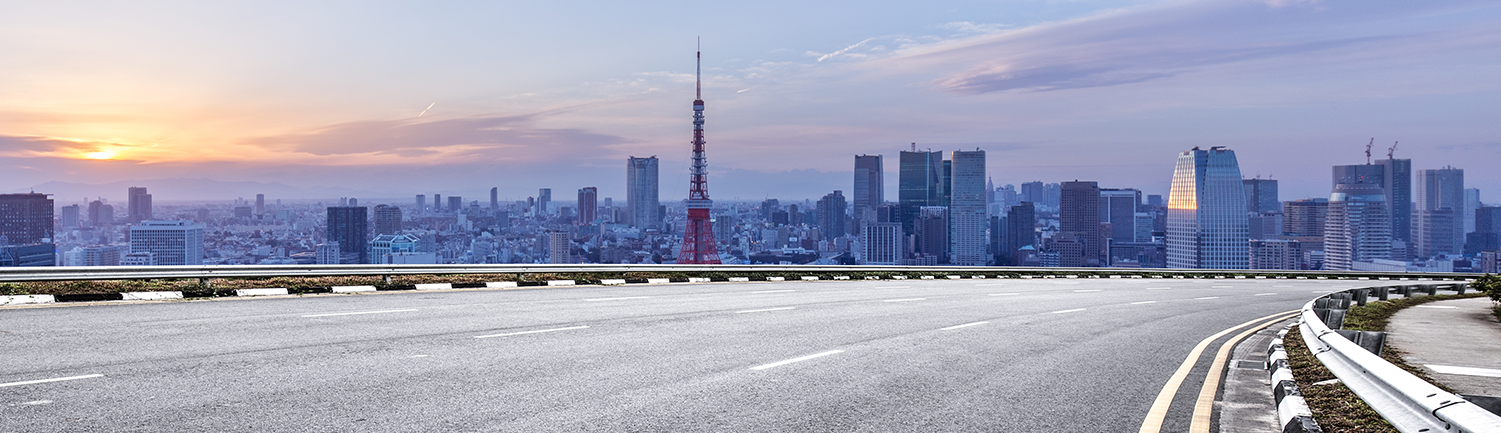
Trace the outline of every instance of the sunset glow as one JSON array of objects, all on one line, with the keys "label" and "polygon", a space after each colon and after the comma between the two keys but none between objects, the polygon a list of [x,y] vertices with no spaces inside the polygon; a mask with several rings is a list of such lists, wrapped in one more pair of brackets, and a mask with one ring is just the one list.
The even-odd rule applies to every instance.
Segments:
[{"label": "sunset glow", "polygon": [[95,152],[91,152],[85,155],[89,159],[102,160],[106,160],[114,158],[117,155],[113,152],[109,151],[97,151]]}]

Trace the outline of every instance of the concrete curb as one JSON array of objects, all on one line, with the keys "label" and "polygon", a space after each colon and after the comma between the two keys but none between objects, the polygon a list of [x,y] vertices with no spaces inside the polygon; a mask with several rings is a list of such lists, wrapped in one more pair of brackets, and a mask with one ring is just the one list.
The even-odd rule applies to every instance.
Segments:
[{"label": "concrete curb", "polygon": [[707,283],[711,282],[711,279],[706,277],[689,277],[688,280],[689,283]]},{"label": "concrete curb", "polygon": [[160,300],[183,299],[183,293],[179,291],[159,291],[155,292],[121,292],[122,300],[129,301],[143,301]]},{"label": "concrete curb", "polygon": [[600,285],[622,285],[627,284],[627,281],[624,279],[600,279]]},{"label": "concrete curb", "polygon": [[235,290],[236,296],[242,297],[263,296],[273,296],[288,295],[288,290],[285,288],[258,288],[254,289],[239,289]]},{"label": "concrete curb", "polygon": [[1288,325],[1278,332],[1278,337],[1272,340],[1268,349],[1268,361],[1266,366],[1270,374],[1272,390],[1280,424],[1284,433],[1323,433],[1321,429],[1313,418],[1289,367],[1283,339],[1292,325]]},{"label": "concrete curb", "polygon": [[415,290],[446,290],[453,289],[452,283],[431,283],[427,284],[415,284]]},{"label": "concrete curb", "polygon": [[377,291],[376,286],[335,286],[331,287],[331,293],[350,293],[373,292]]},{"label": "concrete curb", "polygon": [[15,295],[11,296],[0,296],[0,306],[7,305],[49,304],[56,302],[54,296],[50,295]]},{"label": "concrete curb", "polygon": [[575,280],[550,280],[546,282],[546,286],[572,286],[576,285]]}]

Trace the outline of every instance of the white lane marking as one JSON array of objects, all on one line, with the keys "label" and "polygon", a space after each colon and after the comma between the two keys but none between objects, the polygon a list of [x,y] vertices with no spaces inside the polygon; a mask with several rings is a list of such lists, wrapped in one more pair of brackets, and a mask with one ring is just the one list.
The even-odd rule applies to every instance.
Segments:
[{"label": "white lane marking", "polygon": [[941,328],[939,329],[944,331],[958,329],[968,327],[981,325],[989,323],[988,321],[981,321],[977,322]]},{"label": "white lane marking", "polygon": [[1234,286],[1211,286],[1211,288],[1234,288]]},{"label": "white lane marking", "polygon": [[1159,287],[1155,288],[1146,288],[1146,290],[1168,290],[1171,288],[1162,287]]},{"label": "white lane marking", "polygon": [[1142,301],[1138,302],[1134,302],[1130,304],[1132,305],[1138,305],[1149,304],[1157,302],[1158,301]]},{"label": "white lane marking", "polygon": [[794,307],[780,307],[778,308],[772,308],[751,310],[737,311],[736,314],[750,313],[761,312],[774,311],[791,310],[796,308]]},{"label": "white lane marking", "polygon": [[1084,308],[1079,308],[1075,309],[1063,310],[1057,311],[1053,311],[1052,314],[1058,314],[1074,312],[1083,311],[1086,309]]},{"label": "white lane marking", "polygon": [[990,294],[987,296],[1004,296],[1017,295],[1020,293],[998,293],[994,294]]},{"label": "white lane marking", "polygon": [[1266,296],[1275,295],[1278,293],[1261,293],[1257,294],[1252,295],[1254,296]]},{"label": "white lane marking", "polygon": [[795,358],[749,368],[752,370],[763,370],[789,364],[808,360],[825,356],[841,353],[844,351],[842,350],[832,350],[824,352]]},{"label": "white lane marking", "polygon": [[1439,373],[1445,374],[1466,375],[1473,376],[1496,377],[1501,378],[1501,370],[1469,367],[1448,366],[1442,365],[1425,364],[1425,366]]},{"label": "white lane marking", "polygon": [[103,374],[93,374],[88,375],[65,377],[16,382],[6,383],[0,383],[0,388],[6,387],[28,385],[64,381],[103,377]]},{"label": "white lane marking", "polygon": [[499,334],[476,336],[473,338],[486,338],[510,336],[527,334],[544,333],[569,330],[582,329],[588,328],[590,326],[577,326],[573,327],[557,328],[552,329],[538,330],[518,332]]},{"label": "white lane marking", "polygon": [[1194,298],[1194,300],[1207,300],[1218,299],[1218,297],[1202,297],[1198,298]]},{"label": "white lane marking", "polygon": [[429,355],[414,355],[409,358],[420,358],[429,357]]},{"label": "white lane marking", "polygon": [[638,296],[636,297],[626,297],[604,298],[582,299],[587,302],[610,301],[619,300],[642,299],[650,298],[646,296]]},{"label": "white lane marking", "polygon": [[909,298],[905,299],[901,299],[885,300],[882,302],[897,302],[918,301],[925,300],[928,298]]},{"label": "white lane marking", "polygon": [[1271,287],[1278,288],[1293,288],[1296,286],[1280,285],[1275,285]]},{"label": "white lane marking", "polygon": [[20,403],[22,405],[40,405],[53,403],[53,400],[37,400],[35,401],[31,401]]},{"label": "white lane marking", "polygon": [[1329,293],[1333,291],[1331,290],[1313,290],[1315,291],[1311,291],[1311,293]]},{"label": "white lane marking", "polygon": [[766,291],[759,291],[749,292],[747,293],[756,294],[779,293],[791,292],[795,292],[795,290],[768,290]]},{"label": "white lane marking", "polygon": [[876,287],[872,287],[872,289],[896,289],[905,288],[909,288],[912,286],[878,286]]},{"label": "white lane marking", "polygon": [[1453,306],[1436,306],[1422,305],[1418,305],[1417,308],[1443,309],[1455,309],[1459,307]]},{"label": "white lane marking", "polygon": [[1103,291],[1102,290],[1096,289],[1091,289],[1087,290],[1075,290],[1072,292],[1078,293],[1099,292]]},{"label": "white lane marking", "polygon": [[416,309],[400,309],[396,310],[385,310],[373,311],[357,312],[335,313],[330,313],[306,315],[300,317],[309,318],[339,316],[356,315],[373,314],[390,313],[419,311]]},{"label": "white lane marking", "polygon": [[975,284],[974,287],[988,287],[1003,286],[1007,284],[1003,283],[994,283],[992,284]]}]

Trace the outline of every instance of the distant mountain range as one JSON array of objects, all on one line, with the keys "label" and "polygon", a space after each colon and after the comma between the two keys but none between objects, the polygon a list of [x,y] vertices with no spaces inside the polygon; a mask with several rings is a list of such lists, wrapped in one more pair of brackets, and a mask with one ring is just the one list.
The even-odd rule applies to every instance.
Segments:
[{"label": "distant mountain range", "polygon": [[266,183],[249,181],[229,182],[198,178],[194,179],[163,179],[118,181],[106,184],[83,184],[53,181],[38,185],[26,190],[10,191],[19,193],[32,192],[52,194],[59,203],[68,203],[85,198],[103,197],[112,201],[124,202],[129,187],[146,187],[155,201],[202,200],[233,200],[237,198],[253,200],[256,194],[264,194],[268,200],[336,199],[342,197],[352,197],[366,199],[399,195],[333,187],[296,187],[277,182]]}]

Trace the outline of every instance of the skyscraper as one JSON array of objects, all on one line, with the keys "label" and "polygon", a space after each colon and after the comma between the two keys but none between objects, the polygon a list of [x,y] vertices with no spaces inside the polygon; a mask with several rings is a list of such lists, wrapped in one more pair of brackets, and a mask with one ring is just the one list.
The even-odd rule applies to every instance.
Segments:
[{"label": "skyscraper", "polygon": [[1278,198],[1278,184],[1276,179],[1243,179],[1247,203],[1247,211],[1254,213],[1281,212],[1281,204]]},{"label": "skyscraper", "polygon": [[[690,185],[688,199],[684,201],[688,214],[684,231],[682,247],[677,260],[678,264],[720,264],[710,213],[712,202],[708,194],[707,181],[707,164],[703,126],[705,104],[702,97],[701,75],[696,84],[696,98],[693,103],[693,125],[692,158],[690,168]],[[696,55],[696,67],[701,74],[701,52]]]},{"label": "skyscraper", "polygon": [[265,194],[256,194],[255,209],[255,214],[258,218],[265,215]]},{"label": "skyscraper", "polygon": [[919,218],[913,223],[916,229],[915,236],[916,240],[914,252],[922,256],[936,258],[937,263],[947,263],[950,246],[949,232],[950,220],[948,214],[948,208],[943,206],[926,206],[919,209]]},{"label": "skyscraper", "polygon": [[1376,183],[1339,183],[1332,192],[1327,213],[1324,246],[1325,255],[1324,268],[1328,270],[1352,270],[1354,263],[1390,258],[1391,244],[1390,218],[1385,200],[1385,193]]},{"label": "skyscraper", "polygon": [[[1035,245],[1036,231],[1036,221],[1034,204],[1028,200],[1008,208],[1006,220],[1007,232],[1005,237],[1006,245],[1002,252],[1003,256],[1012,257],[1019,248]],[[1012,261],[1012,265],[1020,265],[1018,261]]]},{"label": "skyscraper", "polygon": [[156,265],[202,265],[204,245],[204,226],[185,221],[164,221],[148,220],[130,227],[130,253],[151,253],[155,258]]},{"label": "skyscraper", "polygon": [[[1105,188],[1099,190],[1099,223],[1110,223],[1111,227],[1109,238],[1115,242],[1136,242],[1135,224],[1136,214],[1139,210],[1141,202],[1141,194],[1139,190],[1133,189],[1115,189]],[[1108,242],[1102,240],[1102,244],[1108,247]]]},{"label": "skyscraper", "polygon": [[845,220],[847,204],[841,190],[837,190],[832,193],[825,195],[818,201],[816,210],[817,219],[816,223],[824,241],[832,241],[845,233]]},{"label": "skyscraper", "polygon": [[1215,146],[1206,151],[1196,148],[1180,153],[1170,187],[1167,221],[1167,267],[1172,268],[1209,269],[1246,269],[1249,265],[1248,220],[1242,178],[1234,151],[1221,146]]},{"label": "skyscraper", "polygon": [[415,213],[419,215],[425,213],[426,203],[426,196],[423,194],[417,194],[415,203],[416,207]]},{"label": "skyscraper", "polygon": [[127,216],[131,225],[152,218],[152,198],[145,187],[128,187]]},{"label": "skyscraper", "polygon": [[537,209],[535,215],[540,218],[552,214],[549,208],[551,201],[551,188],[540,188],[537,198]]},{"label": "skyscraper", "polygon": [[1099,266],[1107,263],[1101,262],[1102,248],[1100,208],[1101,194],[1095,181],[1077,181],[1062,182],[1059,209],[1059,233],[1072,235],[1082,246],[1081,258],[1084,266]]},{"label": "skyscraper", "polygon": [[[1383,181],[1380,185],[1386,193],[1385,197],[1392,220],[1392,237],[1394,241],[1400,241],[1411,244],[1413,212],[1412,181],[1411,159],[1384,159],[1374,162],[1383,167]],[[1405,260],[1407,257],[1393,257],[1398,260]]]},{"label": "skyscraper", "polygon": [[594,223],[598,218],[598,198],[597,187],[586,187],[578,190],[577,194],[578,214],[579,215],[578,222],[585,225]]},{"label": "skyscraper", "polygon": [[861,264],[870,265],[900,265],[904,250],[904,236],[899,222],[878,222],[872,221],[866,223],[864,231],[860,234],[861,244]]},{"label": "skyscraper", "polygon": [[1463,190],[1464,198],[1464,233],[1468,233],[1476,231],[1476,215],[1475,210],[1480,207],[1479,192],[1479,188],[1467,188]]},{"label": "skyscraper", "polygon": [[989,263],[989,257],[986,253],[988,240],[986,233],[988,219],[986,207],[986,153],[978,149],[974,151],[953,151],[951,155],[949,199],[950,235],[950,263],[962,266],[983,266]]},{"label": "skyscraper", "polygon": [[856,155],[855,160],[853,195],[853,215],[858,225],[868,222],[874,222],[874,210],[884,202],[883,160],[881,155]]},{"label": "skyscraper", "polygon": [[655,156],[643,158],[628,157],[627,168],[626,224],[642,229],[651,228],[656,228],[661,218],[658,212],[659,206],[658,175],[659,159]]},{"label": "skyscraper", "polygon": [[370,264],[369,251],[369,243],[367,215],[367,207],[328,207],[327,212],[326,240],[339,243],[340,249],[340,264]]},{"label": "skyscraper", "polygon": [[376,206],[373,211],[375,235],[391,235],[400,234],[403,230],[402,226],[403,212],[398,206],[381,204]]},{"label": "skyscraper", "polygon": [[[1464,170],[1447,167],[1443,169],[1419,170],[1416,177],[1416,199],[1419,212],[1427,211],[1432,223],[1416,227],[1416,243],[1421,254],[1428,256],[1441,252],[1457,254],[1461,252],[1464,240],[1464,215],[1471,211],[1465,208],[1464,191]],[[1449,213],[1447,217],[1435,212],[1448,209]],[[1421,220],[1425,217],[1420,214],[1416,220]],[[1453,220],[1446,223],[1440,220],[1446,219]]]},{"label": "skyscraper", "polygon": [[498,187],[492,187],[490,191],[490,205],[489,207],[492,212],[499,210],[498,191]]},{"label": "skyscraper", "polygon": [[566,264],[571,263],[571,252],[569,234],[565,231],[549,232],[548,239],[548,263],[553,264]]},{"label": "skyscraper", "polygon": [[443,208],[442,195],[440,194],[434,194],[433,203],[433,212],[442,212]]},{"label": "skyscraper", "polygon": [[0,236],[6,237],[11,245],[22,245],[38,243],[53,237],[54,201],[45,194],[37,193],[22,193],[20,194],[0,194]]},{"label": "skyscraper", "polygon": [[904,233],[915,233],[914,224],[918,217],[922,207],[941,205],[941,191],[939,186],[942,179],[943,167],[942,152],[916,152],[914,143],[914,150],[899,152],[899,195],[898,200],[901,210],[901,219]]},{"label": "skyscraper", "polygon": [[1021,200],[1027,202],[1031,202],[1035,205],[1045,203],[1047,199],[1044,183],[1040,181],[1022,183],[1021,189]]},{"label": "skyscraper", "polygon": [[458,213],[462,212],[463,208],[463,202],[461,196],[449,196],[447,209],[451,212]]},{"label": "skyscraper", "polygon": [[59,226],[62,231],[69,231],[79,227],[81,213],[80,205],[73,205],[65,206],[60,209],[59,220]]}]

